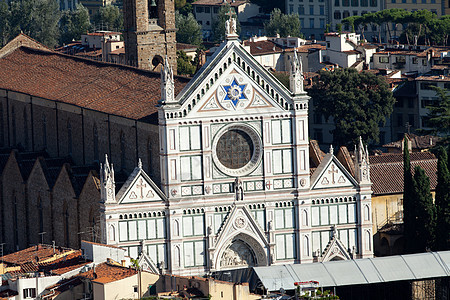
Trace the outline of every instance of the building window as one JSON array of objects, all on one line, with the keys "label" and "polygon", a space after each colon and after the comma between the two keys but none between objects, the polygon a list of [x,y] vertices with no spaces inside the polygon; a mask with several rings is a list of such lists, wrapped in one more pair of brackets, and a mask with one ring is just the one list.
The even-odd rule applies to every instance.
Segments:
[{"label": "building window", "polygon": [[291,143],[291,120],[289,119],[284,119],[282,120],[273,120],[272,123],[272,143],[275,144],[284,144]]},{"label": "building window", "polygon": [[298,10],[299,15],[304,15],[305,13],[304,9],[304,5],[299,5]]},{"label": "building window", "polygon": [[359,0],[351,0],[351,6],[354,7],[358,7]]},{"label": "building window", "polygon": [[202,266],[205,264],[205,254],[204,256],[205,250],[205,246],[204,241],[195,241],[191,242],[184,242],[183,247],[184,245],[184,263],[185,267],[189,267]]},{"label": "building window", "polygon": [[422,4],[426,4],[427,3],[426,0],[422,0],[422,2],[421,0]]},{"label": "building window", "polygon": [[314,15],[314,5],[310,5],[309,7],[310,15]]},{"label": "building window", "polygon": [[324,5],[320,5],[319,8],[319,14],[321,15],[325,15],[325,10]]},{"label": "building window", "polygon": [[423,66],[427,66],[427,60],[426,59],[422,59],[422,64]]},{"label": "building window", "polygon": [[320,27],[321,29],[325,28],[325,19],[321,19],[319,20],[320,22]]},{"label": "building window", "polygon": [[184,127],[180,127],[180,134],[179,138],[180,142],[180,150],[183,151],[195,150],[199,150],[201,146],[201,139],[200,126],[182,126]]},{"label": "building window", "polygon": [[389,57],[387,56],[379,56],[379,62],[382,63],[389,63]]},{"label": "building window", "polygon": [[3,104],[0,104],[0,147],[3,147],[4,145],[4,130],[6,127],[4,125],[3,107]]},{"label": "building window", "polygon": [[180,158],[181,166],[181,180],[184,181],[197,180],[201,180],[202,176],[201,157],[202,156],[184,156]]},{"label": "building window", "polygon": [[397,123],[397,127],[402,127],[403,125],[403,115],[401,113],[397,113],[399,114],[396,114]]},{"label": "building window", "polygon": [[94,145],[93,146],[94,157],[94,161],[98,161],[99,159],[98,138],[99,140],[97,127],[94,123],[93,132],[93,141]]},{"label": "building window", "polygon": [[292,171],[292,150],[290,149],[284,149],[282,150],[273,150],[273,170],[274,174],[282,174],[291,173]]},{"label": "building window", "polygon": [[12,129],[12,140],[13,146],[16,146],[17,138],[16,118],[15,110],[14,105],[11,110]]},{"label": "building window", "polygon": [[340,5],[340,0],[335,0],[335,7],[339,7]]},{"label": "building window", "polygon": [[199,13],[203,13],[203,7],[199,6],[196,7],[196,12]]},{"label": "building window", "polygon": [[309,28],[314,28],[314,18],[310,18],[309,21],[309,26],[310,24]]},{"label": "building window", "polygon": [[358,16],[358,11],[353,11],[353,16]]},{"label": "building window", "polygon": [[396,0],[393,0],[390,2],[395,4],[396,2]]},{"label": "building window", "polygon": [[26,298],[35,298],[36,296],[36,289],[34,288],[27,288],[23,289],[23,297]]},{"label": "building window", "polygon": [[276,235],[276,251],[277,259],[291,259],[295,258],[295,234],[289,233],[285,234],[280,234]]},{"label": "building window", "polygon": [[205,13],[210,13],[210,7],[205,7],[204,10]]},{"label": "building window", "polygon": [[47,122],[46,117],[44,114],[42,117],[42,132],[43,144],[43,148],[46,149],[47,147]]},{"label": "building window", "polygon": [[413,57],[412,59],[412,63],[414,64],[418,64],[418,58],[417,57]]},{"label": "building window", "polygon": [[339,20],[341,19],[341,12],[339,11],[335,11],[334,14],[334,19]]},{"label": "building window", "polygon": [[[350,16],[350,15],[349,11],[344,11],[343,14],[343,18],[346,18]],[[348,27],[348,24],[346,24],[347,26]],[[348,30],[348,28],[346,29]]]},{"label": "building window", "polygon": [[71,155],[73,151],[72,131],[72,128],[70,122],[68,122],[67,125],[67,147],[68,155]]},{"label": "building window", "polygon": [[300,20],[301,28],[305,28],[305,25],[304,18],[300,18]]},{"label": "building window", "polygon": [[216,14],[219,12],[219,8],[218,7],[214,7],[213,9],[213,13]]},{"label": "building window", "polygon": [[342,0],[342,4],[344,7],[348,7],[350,4],[350,0]]},{"label": "building window", "polygon": [[[368,0],[361,0],[360,4],[361,4],[362,7],[367,7],[368,5]],[[362,12],[361,15],[365,14],[367,12]]]},{"label": "building window", "polygon": [[204,219],[203,215],[191,215],[189,216],[183,216],[183,236],[187,237],[190,236],[200,236],[204,235]]},{"label": "building window", "polygon": [[293,228],[295,223],[295,214],[293,206],[288,208],[278,209],[275,210],[275,229],[282,229]]},{"label": "building window", "polygon": [[23,130],[23,137],[25,149],[28,149],[29,145],[28,132],[28,118],[26,110],[26,108],[24,108],[23,113],[23,121],[24,125]]},{"label": "building window", "polygon": [[126,167],[126,145],[125,134],[122,132],[121,131],[120,138],[120,152],[121,164],[121,168],[123,171]]},{"label": "building window", "polygon": [[[412,0],[412,2],[413,4],[417,4],[417,0]],[[413,9],[413,11],[414,11],[414,10]]]},{"label": "building window", "polygon": [[38,200],[38,204],[37,207],[39,222],[39,233],[43,233],[44,231],[44,225],[43,208],[41,199],[39,196]]},{"label": "building window", "polygon": [[432,87],[437,87],[437,84],[435,83],[428,83],[424,82],[426,83],[420,83],[420,89],[423,90],[431,90],[434,88]]},{"label": "building window", "polygon": [[292,14],[293,14],[294,11],[294,7],[291,3],[289,6],[289,13]]},{"label": "building window", "polygon": [[376,0],[370,0],[370,6],[373,7],[377,7],[378,5],[378,1]]}]

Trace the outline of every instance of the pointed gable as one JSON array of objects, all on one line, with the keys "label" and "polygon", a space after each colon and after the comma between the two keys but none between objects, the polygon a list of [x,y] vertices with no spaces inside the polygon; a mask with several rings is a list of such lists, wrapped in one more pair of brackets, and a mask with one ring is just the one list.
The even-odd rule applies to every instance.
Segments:
[{"label": "pointed gable", "polygon": [[[261,66],[244,48],[238,41],[226,41],[216,51],[210,61],[206,64],[202,68],[177,97],[175,107],[183,112],[179,115],[192,117],[197,115],[204,115],[213,111],[221,111],[225,114],[233,115],[246,114],[253,111],[257,112],[262,108],[272,111],[283,111],[291,109],[292,105],[290,92],[269,72]],[[174,103],[164,103],[168,105]]]},{"label": "pointed gable", "polygon": [[123,185],[116,196],[116,198],[119,204],[135,203],[146,202],[161,201],[165,201],[166,199],[165,195],[162,192],[145,172],[142,168],[138,166],[134,170],[130,175],[127,180]]},{"label": "pointed gable", "polygon": [[321,162],[318,167],[315,171],[311,178],[311,188],[316,189],[336,187],[352,187],[357,185],[357,183],[351,175],[339,161],[332,153],[328,153]]}]

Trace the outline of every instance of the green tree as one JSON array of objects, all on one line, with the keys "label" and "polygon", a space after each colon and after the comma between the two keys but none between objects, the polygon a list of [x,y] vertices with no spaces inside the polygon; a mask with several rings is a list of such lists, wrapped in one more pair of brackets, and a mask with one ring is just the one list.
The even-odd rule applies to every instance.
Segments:
[{"label": "green tree", "polygon": [[10,30],[10,26],[9,22],[10,16],[10,11],[8,5],[5,1],[0,1],[0,48],[4,46],[7,42],[9,40]]},{"label": "green tree", "polygon": [[415,193],[414,201],[416,204],[416,238],[414,239],[415,243],[415,252],[423,252],[428,249],[432,249],[435,244],[435,239],[436,213],[430,188],[430,181],[425,172],[421,167],[417,166],[414,170],[414,195]]},{"label": "green tree", "polygon": [[178,12],[183,15],[188,16],[188,15],[193,13],[193,10],[191,2],[193,1],[179,0],[175,0],[175,6],[176,12]]},{"label": "green tree", "polygon": [[176,27],[178,30],[176,34],[177,42],[186,43],[188,44],[199,45],[202,43],[202,29],[194,17],[191,13],[186,16],[182,15],[177,11],[175,14],[175,19]]},{"label": "green tree", "polygon": [[433,87],[434,90],[439,99],[437,106],[428,106],[427,108],[429,109],[428,118],[429,118],[428,123],[429,130],[425,130],[423,131],[431,134],[440,135],[443,139],[438,143],[445,145],[450,145],[450,95],[448,90],[437,87]]},{"label": "green tree", "polygon": [[179,75],[192,75],[196,72],[196,67],[192,64],[191,60],[186,54],[184,51],[179,50],[178,52],[177,50],[177,71]]},{"label": "green tree", "polygon": [[284,14],[276,7],[272,12],[270,18],[268,22],[264,24],[265,32],[266,30],[266,35],[271,36],[275,36],[278,34],[282,37],[288,37],[286,36],[297,37],[301,37],[301,30],[300,32],[301,26],[300,20],[298,14]]},{"label": "green tree", "polygon": [[81,4],[77,4],[75,11],[64,11],[60,21],[61,40],[61,44],[70,42],[73,40],[80,40],[81,35],[91,30],[91,26],[90,22],[89,13],[87,9],[83,6]]},{"label": "green tree", "polygon": [[407,253],[413,253],[415,245],[416,215],[416,210],[414,198],[414,182],[411,170],[410,157],[408,145],[408,139],[405,135],[403,142],[403,173],[404,179],[403,202],[403,214],[404,232],[404,236],[406,241],[405,245],[405,249]]},{"label": "green tree", "polygon": [[100,8],[96,15],[94,16],[95,30],[102,30],[123,31],[123,14],[117,6],[111,5],[107,5]]},{"label": "green tree", "polygon": [[438,151],[437,181],[435,197],[436,215],[436,243],[435,250],[440,251],[450,250],[450,173],[447,152],[443,147],[440,147]]},{"label": "green tree", "polygon": [[[225,38],[225,27],[226,21],[230,17],[226,14],[230,12],[230,7],[227,3],[227,5],[221,7],[218,13],[212,22],[212,30],[213,40],[217,42],[222,42]],[[239,21],[236,17],[236,26],[237,34],[240,34],[241,28],[241,26]]]},{"label": "green tree", "polygon": [[379,126],[385,123],[386,118],[390,115],[393,109],[394,100],[392,93],[383,77],[367,72],[359,72],[354,68],[342,69],[340,68],[333,71],[319,71],[319,76],[315,77],[313,87],[308,91],[313,100],[315,112],[324,115],[325,119],[333,118],[335,127],[333,131],[333,143],[336,145],[345,145],[350,146],[357,143],[357,137],[361,136],[366,143],[379,141]]}]

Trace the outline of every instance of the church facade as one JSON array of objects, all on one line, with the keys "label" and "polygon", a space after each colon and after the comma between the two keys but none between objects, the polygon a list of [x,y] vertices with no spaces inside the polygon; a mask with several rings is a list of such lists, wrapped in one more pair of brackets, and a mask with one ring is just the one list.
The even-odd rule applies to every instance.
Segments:
[{"label": "church facade", "polygon": [[143,169],[140,161],[120,190],[116,192],[114,168],[107,159],[101,168],[101,213],[102,242],[126,248],[131,257],[139,258],[144,267],[154,271],[166,270],[175,274],[188,275],[242,267],[292,263],[309,263],[317,261],[372,257],[371,187],[367,149],[361,143],[356,146],[353,176],[334,155],[332,146],[316,168],[310,168],[308,128],[308,106],[309,98],[303,89],[302,67],[297,55],[291,60],[290,90],[286,89],[273,75],[256,62],[240,43],[235,32],[234,19],[230,17],[227,23],[227,38],[211,59],[184,88],[175,96],[172,69],[167,58],[161,73],[161,98],[158,108],[158,121],[160,169],[160,185],[155,184]]}]

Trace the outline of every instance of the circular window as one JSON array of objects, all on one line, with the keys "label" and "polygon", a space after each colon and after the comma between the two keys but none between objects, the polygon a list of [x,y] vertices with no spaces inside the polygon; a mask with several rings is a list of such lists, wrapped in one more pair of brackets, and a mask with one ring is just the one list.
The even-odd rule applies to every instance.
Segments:
[{"label": "circular window", "polygon": [[213,159],[219,170],[228,175],[233,176],[238,176],[245,175],[253,171],[258,164],[261,158],[261,141],[260,137],[257,133],[251,126],[244,124],[236,124],[227,126],[218,132],[212,146],[213,146]]},{"label": "circular window", "polygon": [[223,134],[219,139],[217,145],[216,149],[218,160],[226,167],[232,169],[238,169],[244,167],[251,160],[253,153],[254,148],[253,143],[249,135],[243,131],[238,129],[231,129]]}]

